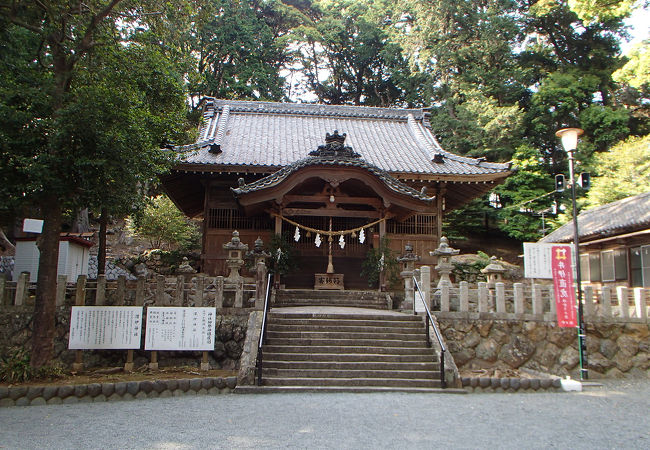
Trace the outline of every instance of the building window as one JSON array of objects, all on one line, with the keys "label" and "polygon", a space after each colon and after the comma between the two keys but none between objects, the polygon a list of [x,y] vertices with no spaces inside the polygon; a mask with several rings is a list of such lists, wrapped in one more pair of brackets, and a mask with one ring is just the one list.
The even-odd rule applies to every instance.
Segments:
[{"label": "building window", "polygon": [[406,234],[427,235],[431,235],[435,236],[437,233],[437,218],[435,214],[418,214],[413,216],[412,216],[402,222],[399,222],[392,219],[387,221],[387,232],[393,234]]},{"label": "building window", "polygon": [[601,252],[601,265],[602,281],[607,282],[627,279],[627,263],[625,250],[621,249],[616,250],[607,250]]},{"label": "building window", "polygon": [[600,253],[584,253],[580,255],[581,281],[588,282],[597,282],[601,281],[601,268]]},{"label": "building window", "polygon": [[244,216],[238,209],[231,209],[211,208],[208,210],[207,227],[211,229],[242,230],[272,230],[274,227],[274,221],[267,215],[263,216],[249,217]]},{"label": "building window", "polygon": [[634,287],[650,287],[650,245],[636,247],[630,249],[630,264],[631,286]]}]

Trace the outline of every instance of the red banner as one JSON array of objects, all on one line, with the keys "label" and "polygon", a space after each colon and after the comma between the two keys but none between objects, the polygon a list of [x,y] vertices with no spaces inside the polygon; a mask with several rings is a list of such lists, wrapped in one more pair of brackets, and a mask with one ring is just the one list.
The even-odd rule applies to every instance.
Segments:
[{"label": "red banner", "polygon": [[572,255],[570,246],[554,246],[552,250],[552,259],[551,259],[554,288],[558,325],[561,327],[577,327],[576,309],[576,305],[574,293],[573,274],[571,263],[571,259]]}]

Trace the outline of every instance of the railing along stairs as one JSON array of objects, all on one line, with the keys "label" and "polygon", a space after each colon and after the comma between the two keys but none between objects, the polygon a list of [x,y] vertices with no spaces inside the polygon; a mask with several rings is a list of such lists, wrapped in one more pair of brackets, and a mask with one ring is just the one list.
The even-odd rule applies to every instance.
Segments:
[{"label": "railing along stairs", "polygon": [[[440,348],[440,353],[439,357],[440,365],[440,379],[442,388],[446,388],[445,371],[445,362],[446,346],[445,346],[440,332],[432,316],[423,292],[420,288],[419,283],[416,277],[413,277],[414,285],[418,295],[414,295],[415,298],[419,298],[423,304],[426,312],[425,317],[427,346],[431,346],[429,323],[432,327]],[[414,298],[413,307],[413,315],[417,314],[415,305],[416,301]]]},{"label": "railing along stairs", "polygon": [[271,285],[272,275],[270,272],[267,277],[267,282],[264,305],[263,312],[262,325],[258,345],[258,349],[256,363],[257,381],[257,385],[262,386],[263,353],[263,346],[265,339],[266,327],[267,321],[267,317],[270,305]]}]

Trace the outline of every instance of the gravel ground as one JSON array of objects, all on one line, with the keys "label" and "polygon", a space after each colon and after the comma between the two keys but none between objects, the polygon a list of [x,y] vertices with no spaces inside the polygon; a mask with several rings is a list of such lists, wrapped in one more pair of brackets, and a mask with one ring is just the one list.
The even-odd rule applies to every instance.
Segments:
[{"label": "gravel ground", "polygon": [[291,394],[196,396],[109,403],[0,408],[0,448],[41,449],[108,448],[159,449],[227,448],[323,448],[352,449],[409,448],[561,448],[584,449],[617,448],[650,449],[650,380],[606,381],[604,387],[589,387],[581,393],[490,393],[462,395],[409,394],[403,393],[349,394]]}]

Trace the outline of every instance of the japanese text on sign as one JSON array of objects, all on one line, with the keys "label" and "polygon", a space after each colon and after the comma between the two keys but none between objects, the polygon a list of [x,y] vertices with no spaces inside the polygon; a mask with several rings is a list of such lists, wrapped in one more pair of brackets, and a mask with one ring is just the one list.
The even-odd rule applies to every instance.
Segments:
[{"label": "japanese text on sign", "polygon": [[204,307],[149,307],[147,311],[147,323],[145,341],[145,350],[195,350],[206,351],[214,349],[215,330],[216,308]]},{"label": "japanese text on sign", "polygon": [[577,326],[573,279],[573,275],[571,265],[571,248],[568,246],[557,246],[553,248],[551,264],[552,268],[555,298],[558,324],[561,327],[573,327]]},{"label": "japanese text on sign", "polygon": [[72,306],[68,349],[139,349],[141,342],[141,329],[143,313],[143,307],[88,306]]}]

